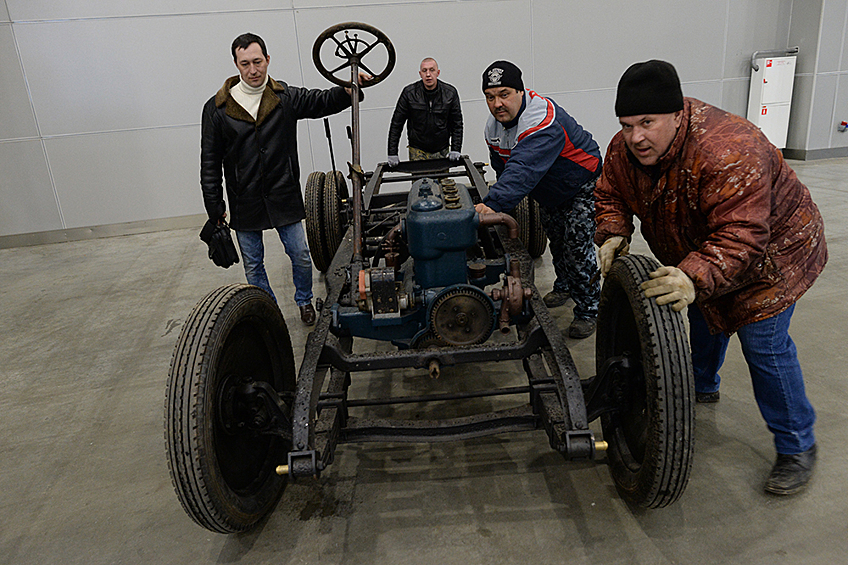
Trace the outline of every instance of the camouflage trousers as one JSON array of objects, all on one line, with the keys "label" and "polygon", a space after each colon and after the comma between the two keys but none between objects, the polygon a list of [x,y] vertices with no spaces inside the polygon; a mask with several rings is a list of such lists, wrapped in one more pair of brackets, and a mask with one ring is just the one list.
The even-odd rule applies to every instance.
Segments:
[{"label": "camouflage trousers", "polygon": [[426,160],[444,158],[448,156],[449,152],[449,148],[447,147],[439,152],[429,153],[411,146],[408,146],[409,157],[409,161]]},{"label": "camouflage trousers", "polygon": [[574,199],[556,208],[539,207],[542,224],[549,241],[556,277],[553,290],[569,293],[576,304],[573,310],[575,319],[588,319],[597,317],[600,294],[600,282],[589,283],[597,270],[596,253],[593,241],[596,227],[595,220],[594,194],[595,178],[582,186]]}]

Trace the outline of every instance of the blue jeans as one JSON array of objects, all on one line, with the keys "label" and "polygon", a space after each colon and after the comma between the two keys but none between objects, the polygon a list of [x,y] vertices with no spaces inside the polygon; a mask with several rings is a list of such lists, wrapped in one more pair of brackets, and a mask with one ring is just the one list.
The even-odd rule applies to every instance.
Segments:
[{"label": "blue jeans", "polygon": [[[769,429],[774,435],[776,451],[783,454],[801,453],[812,447],[815,442],[814,432],[815,412],[806,396],[802,372],[797,356],[796,348],[788,332],[795,304],[776,316],[743,326],[737,332],[751,377],[755,397],[761,413]],[[694,304],[689,306],[690,338],[696,391],[700,393],[718,391],[720,382],[718,372],[724,360],[729,338],[724,334],[711,335],[699,309]]]},{"label": "blue jeans", "polygon": [[[293,278],[295,289],[294,299],[299,307],[311,303],[313,297],[312,288],[312,261],[301,221],[276,228],[286,253],[291,258]],[[264,263],[263,231],[235,231],[241,252],[247,282],[265,290],[276,300],[275,296],[270,286]]]}]

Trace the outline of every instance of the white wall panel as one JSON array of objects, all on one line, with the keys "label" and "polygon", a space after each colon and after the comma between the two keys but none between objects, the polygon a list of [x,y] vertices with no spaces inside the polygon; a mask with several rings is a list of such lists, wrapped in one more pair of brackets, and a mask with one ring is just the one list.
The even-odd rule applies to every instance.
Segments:
[{"label": "white wall panel", "polygon": [[787,134],[787,147],[803,149],[807,148],[807,141],[809,130],[812,101],[814,78],[812,75],[796,75],[793,89],[793,93],[791,105],[791,114],[789,126]]},{"label": "white wall panel", "polygon": [[743,117],[747,117],[747,107],[749,95],[750,78],[745,79],[731,80],[726,80],[722,82],[721,102],[720,107],[727,111]]},{"label": "white wall panel", "polygon": [[[384,81],[366,91],[368,108],[394,108],[399,94],[404,86],[419,79],[418,72],[421,59],[433,56],[439,63],[441,74],[440,78],[456,87],[462,99],[481,96],[482,71],[497,58],[510,57],[518,64],[529,61],[531,36],[529,22],[529,0],[508,0],[492,2],[469,1],[465,2],[394,4],[299,11],[297,15],[298,36],[301,46],[300,54],[305,80],[309,86],[322,86],[328,83],[318,72],[312,61],[312,46],[316,38],[328,27],[345,21],[360,21],[378,28],[390,39],[396,50],[397,60],[394,72]],[[502,29],[504,20],[510,22],[510,33],[493,37],[492,30]]]},{"label": "white wall panel", "polygon": [[722,103],[722,83],[719,81],[711,81],[707,82],[702,82],[682,83],[683,96],[695,98],[704,102],[720,107]]},{"label": "white wall panel", "polygon": [[810,132],[807,149],[812,150],[829,148],[832,134],[836,129],[836,123],[834,117],[834,107],[837,91],[838,75],[832,74],[820,75],[816,78],[813,96],[812,110],[810,114]]},{"label": "white wall panel", "polygon": [[41,141],[37,140],[12,142],[0,142],[0,202],[0,235],[6,235],[54,230],[62,228],[61,220],[49,176]]},{"label": "white wall panel", "polygon": [[846,8],[846,17],[843,23],[842,36],[842,48],[840,60],[840,66],[839,68],[840,72],[844,72],[848,71],[848,8]]},{"label": "white wall panel", "polygon": [[836,129],[836,125],[842,121],[848,121],[848,74],[844,73],[838,76],[837,96],[835,104],[836,114],[833,121],[832,128],[833,135],[830,147],[848,147],[848,131],[841,132]]},{"label": "white wall panel", "polygon": [[0,139],[13,139],[37,136],[37,132],[32,107],[28,97],[19,59],[15,47],[11,24],[0,24],[0,101]]},{"label": "white wall panel", "polygon": [[730,0],[728,4],[726,47],[724,78],[743,78],[750,81],[750,59],[754,52],[791,47],[788,42],[792,0],[751,0],[744,2]]},{"label": "white wall panel", "polygon": [[605,155],[607,146],[615,133],[620,129],[614,110],[615,94],[614,88],[605,90],[559,93],[551,95],[542,92],[538,93],[548,96],[567,111],[583,128],[590,132],[600,148],[602,156]]},{"label": "white wall panel", "polygon": [[199,125],[180,128],[143,130],[53,138],[45,142],[66,227],[71,228],[204,213],[199,183]]},{"label": "white wall panel", "polygon": [[840,59],[844,45],[844,32],[846,16],[846,10],[848,10],[848,0],[825,0],[823,7],[821,25],[821,38],[817,69],[818,73],[839,71]]},{"label": "white wall panel", "polygon": [[796,0],[793,4],[791,18],[791,27],[789,37],[789,46],[798,46],[800,50],[798,56],[796,68],[796,74],[814,73],[816,70],[822,9],[824,0]]},{"label": "white wall panel", "polygon": [[[619,127],[613,111],[616,83],[629,64],[651,58],[667,59],[678,68],[685,93],[742,115],[746,110],[750,55],[752,51],[801,45],[789,146],[808,149],[848,146],[848,135],[833,134],[833,106],[846,107],[848,87],[848,65],[848,49],[845,45],[848,0],[723,0],[712,2],[669,0],[635,3],[622,0],[591,4],[574,0],[356,0],[252,0],[236,3],[220,0],[0,0],[0,99],[0,159],[3,199],[12,199],[14,207],[0,208],[3,235],[203,213],[198,181],[199,125],[202,106],[235,71],[228,48],[234,36],[250,30],[266,38],[271,56],[270,75],[293,85],[326,88],[331,84],[317,72],[311,60],[312,42],[328,26],[347,21],[362,21],[385,31],[397,50],[397,68],[385,82],[367,90],[362,107],[362,165],[369,170],[384,159],[389,120],[401,88],[417,79],[420,59],[431,55],[439,61],[443,80],[457,86],[462,100],[465,128],[463,152],[480,161],[489,161],[481,131],[489,114],[480,92],[481,72],[493,59],[509,59],[523,68],[526,86],[555,99],[594,135],[603,150]],[[329,153],[321,119],[300,124],[298,135],[303,182],[311,170],[329,170]],[[351,152],[344,128],[350,123],[350,111],[331,118],[336,165],[344,171]]]},{"label": "white wall panel", "polygon": [[[385,6],[405,4],[418,4],[425,3],[431,6],[431,11],[436,11],[442,9],[441,4],[453,3],[457,0],[428,0],[424,3],[419,0],[355,0],[352,2],[349,0],[291,0],[295,9],[324,8],[351,8],[355,10],[362,8],[367,9],[376,6]],[[364,21],[361,19],[357,19],[349,20],[340,18],[339,22],[346,21]]]},{"label": "white wall panel", "polygon": [[533,2],[533,51],[535,70],[535,88],[540,91],[557,92],[614,87],[621,75],[632,63],[652,59],[664,59],[675,65],[682,81],[721,78],[724,34],[724,2],[681,2],[677,0],[656,0],[652,2],[617,2],[606,10],[585,2],[554,0],[538,0]]},{"label": "white wall panel", "polygon": [[291,8],[291,0],[240,0],[236,3],[231,0],[77,0],[70,1],[43,0],[6,0],[13,21],[34,21],[93,18],[109,18],[154,15],[173,15],[177,14],[245,11]]},{"label": "white wall panel", "polygon": [[[222,85],[225,78],[237,73],[230,54],[231,41],[239,34],[251,30],[261,35],[282,54],[296,51],[292,12],[277,12],[237,14],[86,20],[17,25],[15,29],[41,132],[44,136],[199,123],[203,103]],[[272,70],[286,67],[286,56],[278,63],[274,59]]]}]

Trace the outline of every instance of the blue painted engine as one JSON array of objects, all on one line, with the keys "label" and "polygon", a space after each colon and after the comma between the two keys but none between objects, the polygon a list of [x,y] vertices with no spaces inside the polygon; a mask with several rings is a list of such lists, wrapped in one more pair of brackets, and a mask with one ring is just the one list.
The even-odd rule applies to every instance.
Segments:
[{"label": "blue painted engine", "polygon": [[[509,257],[487,253],[479,240],[481,218],[476,211],[467,187],[448,178],[440,181],[424,178],[414,182],[408,196],[405,216],[386,238],[385,246],[402,249],[405,253],[387,253],[378,265],[358,271],[357,292],[356,306],[334,305],[332,331],[337,334],[389,341],[401,347],[417,347],[478,344],[487,340],[498,324],[506,290],[496,288],[487,293],[486,287],[510,278]],[[396,256],[407,256],[399,265]]]}]

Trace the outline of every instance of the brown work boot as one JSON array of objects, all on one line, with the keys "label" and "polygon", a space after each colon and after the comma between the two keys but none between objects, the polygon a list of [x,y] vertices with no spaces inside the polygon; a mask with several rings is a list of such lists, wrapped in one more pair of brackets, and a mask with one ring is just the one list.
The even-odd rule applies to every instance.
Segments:
[{"label": "brown work boot", "polygon": [[300,306],[300,314],[301,320],[305,325],[310,326],[315,324],[316,318],[316,312],[311,302],[310,303]]},{"label": "brown work boot", "polygon": [[553,308],[558,307],[563,305],[567,302],[570,297],[570,293],[563,291],[559,291],[555,289],[548,293],[543,297],[543,301],[545,305],[549,308]]},{"label": "brown work boot", "polygon": [[588,337],[594,333],[596,328],[596,318],[591,318],[589,319],[574,319],[569,327],[568,332],[569,337],[576,339],[583,339]]}]

